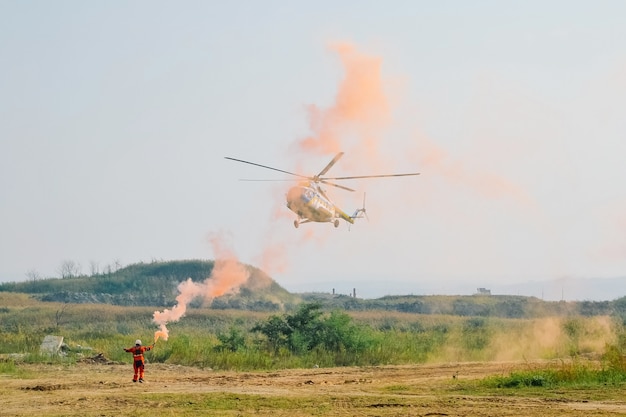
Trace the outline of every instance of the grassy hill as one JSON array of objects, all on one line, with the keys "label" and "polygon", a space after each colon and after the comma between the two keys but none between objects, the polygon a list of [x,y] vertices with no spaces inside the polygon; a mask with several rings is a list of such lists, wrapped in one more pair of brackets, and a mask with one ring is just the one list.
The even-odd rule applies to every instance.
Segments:
[{"label": "grassy hill", "polygon": [[[245,265],[250,275],[248,282],[235,293],[212,299],[211,309],[233,309],[270,312],[274,311],[291,310],[302,302],[317,302],[327,310],[364,311],[373,310],[431,315],[435,314],[472,317],[533,318],[539,317],[580,315],[585,316],[613,315],[626,318],[626,297],[611,301],[558,302],[544,301],[534,297],[498,295],[446,296],[422,296],[418,295],[388,296],[375,299],[361,299],[344,295],[317,293],[291,294],[261,270],[249,265]],[[43,301],[70,303],[94,303],[129,306],[171,307],[176,303],[177,287],[180,282],[190,279],[196,282],[202,282],[210,276],[215,262],[206,260],[182,260],[133,264],[113,272],[87,276],[33,280],[26,282],[0,284],[0,292],[10,292],[30,294]],[[196,300],[189,307],[201,307],[203,300]]]},{"label": "grassy hill", "polygon": [[[176,303],[175,299],[178,294],[177,288],[178,284],[188,279],[197,282],[202,282],[212,275],[214,261],[196,260],[177,261],[143,263],[133,264],[110,273],[105,273],[89,276],[44,279],[25,282],[0,284],[0,291],[25,293],[36,295],[39,300],[69,303],[99,303],[128,306],[170,307]],[[260,311],[276,311],[300,301],[297,296],[292,295],[259,269],[245,264],[250,276],[248,282],[235,293],[213,299],[211,307],[220,309],[233,308]],[[201,305],[203,300],[196,300],[195,305]]]}]

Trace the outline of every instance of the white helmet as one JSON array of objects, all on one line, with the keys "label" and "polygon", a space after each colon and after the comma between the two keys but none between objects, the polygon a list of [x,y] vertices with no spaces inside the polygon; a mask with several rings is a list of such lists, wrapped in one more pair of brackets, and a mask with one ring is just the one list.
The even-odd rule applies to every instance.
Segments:
[{"label": "white helmet", "polygon": [[135,345],[142,345],[142,344],[141,340],[137,339],[135,342]]}]

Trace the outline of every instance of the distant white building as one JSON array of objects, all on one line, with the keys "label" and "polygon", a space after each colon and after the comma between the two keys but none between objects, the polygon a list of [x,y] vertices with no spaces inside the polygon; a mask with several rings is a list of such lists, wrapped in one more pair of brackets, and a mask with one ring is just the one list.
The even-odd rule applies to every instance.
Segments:
[{"label": "distant white building", "polygon": [[476,295],[491,295],[491,290],[486,288],[477,288],[477,292]]}]

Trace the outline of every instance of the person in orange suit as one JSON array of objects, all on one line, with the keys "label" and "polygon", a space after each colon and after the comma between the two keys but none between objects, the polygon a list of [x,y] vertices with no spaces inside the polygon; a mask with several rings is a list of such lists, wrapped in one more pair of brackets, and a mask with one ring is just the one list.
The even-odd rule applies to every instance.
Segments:
[{"label": "person in orange suit", "polygon": [[143,353],[152,350],[155,344],[147,346],[142,346],[142,342],[139,339],[135,341],[135,346],[128,349],[124,348],[124,352],[128,352],[133,354],[133,361],[134,373],[133,382],[135,383],[138,381],[143,384],[144,380],[144,375],[145,361]]}]

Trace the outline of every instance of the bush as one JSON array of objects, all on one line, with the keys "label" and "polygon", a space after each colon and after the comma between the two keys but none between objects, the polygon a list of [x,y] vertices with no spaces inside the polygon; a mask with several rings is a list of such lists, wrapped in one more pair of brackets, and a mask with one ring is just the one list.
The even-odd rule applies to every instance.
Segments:
[{"label": "bush", "polygon": [[372,339],[364,329],[354,324],[350,316],[334,310],[330,315],[325,316],[321,310],[321,305],[317,303],[303,304],[294,314],[282,317],[272,316],[264,322],[260,323],[253,327],[252,331],[258,332],[264,335],[266,339],[266,346],[275,353],[282,349],[286,349],[293,354],[303,354],[314,351],[323,351],[333,355],[344,353],[356,354],[365,351],[372,342]]},{"label": "bush", "polygon": [[217,337],[221,344],[215,347],[215,350],[220,351],[225,351],[236,352],[241,349],[245,347],[245,338],[241,330],[233,326],[230,328],[228,333],[218,333]]}]

